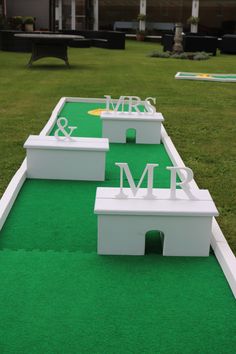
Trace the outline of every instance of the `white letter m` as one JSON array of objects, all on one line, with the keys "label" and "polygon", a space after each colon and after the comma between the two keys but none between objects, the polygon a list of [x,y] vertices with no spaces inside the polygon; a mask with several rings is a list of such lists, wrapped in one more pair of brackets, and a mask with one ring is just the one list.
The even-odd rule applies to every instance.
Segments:
[{"label": "white letter m", "polygon": [[150,199],[155,198],[153,194],[153,182],[154,168],[160,165],[156,164],[146,164],[146,166],[144,170],[137,186],[136,186],[133,178],[128,165],[127,163],[116,163],[114,164],[120,168],[120,191],[116,198],[128,198],[127,194],[124,193],[123,186],[123,172],[125,172],[129,185],[134,196],[135,196],[140,188],[141,185],[146,174],[147,172],[147,193],[145,197],[146,199]]}]

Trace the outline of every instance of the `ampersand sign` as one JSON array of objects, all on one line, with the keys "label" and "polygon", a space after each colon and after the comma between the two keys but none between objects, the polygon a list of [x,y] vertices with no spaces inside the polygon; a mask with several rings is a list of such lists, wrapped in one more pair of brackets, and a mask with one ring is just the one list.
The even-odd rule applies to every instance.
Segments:
[{"label": "ampersand sign", "polygon": [[[57,120],[57,125],[58,129],[55,132],[54,136],[59,140],[73,140],[73,138],[71,136],[72,132],[76,129],[78,128],[76,127],[68,126],[68,122],[67,118],[63,117],[62,117]],[[59,136],[59,132],[60,132],[64,135],[63,136]],[[69,130],[69,132],[66,131],[65,128],[68,128]]]}]

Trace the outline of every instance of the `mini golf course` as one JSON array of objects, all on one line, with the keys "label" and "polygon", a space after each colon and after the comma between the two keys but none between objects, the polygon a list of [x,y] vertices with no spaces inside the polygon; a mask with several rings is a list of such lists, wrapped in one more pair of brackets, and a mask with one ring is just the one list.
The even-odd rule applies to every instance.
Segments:
[{"label": "mini golf course", "polygon": [[182,72],[178,72],[175,76],[176,79],[193,80],[213,81],[226,82],[236,82],[236,74],[216,74],[200,73]]},{"label": "mini golf course", "polygon": [[[1,316],[0,335],[0,353],[162,353],[235,353],[236,343],[236,310],[235,299],[219,264],[213,252],[207,258],[193,257],[163,257],[158,235],[148,235],[146,242],[146,253],[145,257],[97,256],[97,218],[93,211],[97,186],[119,186],[119,170],[114,164],[118,161],[128,162],[135,180],[139,180],[146,162],[159,164],[158,173],[155,179],[157,187],[169,188],[169,172],[165,169],[172,164],[164,145],[135,145],[131,135],[127,144],[110,144],[110,149],[106,161],[106,180],[101,182],[45,180],[26,180],[22,187],[7,219],[0,233],[0,312]],[[70,125],[79,127],[74,132],[74,136],[91,137],[101,137],[101,124],[99,115],[90,114],[95,110],[105,108],[103,103],[70,102],[65,104],[58,117],[67,117]],[[54,135],[55,127],[49,134]]]}]

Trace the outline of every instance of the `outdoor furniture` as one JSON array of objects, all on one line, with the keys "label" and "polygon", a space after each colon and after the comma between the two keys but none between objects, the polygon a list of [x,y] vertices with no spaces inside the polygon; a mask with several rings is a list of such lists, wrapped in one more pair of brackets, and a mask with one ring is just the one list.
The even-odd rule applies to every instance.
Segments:
[{"label": "outdoor furniture", "polygon": [[172,31],[174,30],[175,24],[171,22],[147,22],[146,26],[148,30],[166,31]]},{"label": "outdoor furniture", "polygon": [[113,27],[114,31],[121,30],[137,30],[139,26],[139,25],[138,21],[115,21]]},{"label": "outdoor furniture", "polygon": [[[96,47],[104,48],[109,49],[125,49],[125,33],[120,32],[108,31],[91,31],[89,34],[89,38],[92,39],[92,45]],[[87,37],[86,33],[84,37]]]},{"label": "outdoor furniture", "polygon": [[[126,31],[133,30],[131,31],[136,31],[139,27],[139,22],[137,21],[115,21],[113,27],[114,31],[121,30]],[[149,30],[171,31],[175,30],[174,29],[174,23],[168,22],[148,22],[147,20],[146,24],[146,28]]]},{"label": "outdoor furniture", "polygon": [[[208,53],[212,53],[212,55],[216,55],[218,45],[218,41],[217,37],[211,36],[203,36],[191,34],[186,34],[188,35],[183,35],[183,50],[186,52],[199,52],[203,51]],[[162,39],[163,50],[166,51],[172,51],[174,43],[174,35],[166,34],[165,34]]]},{"label": "outdoor furniture", "polygon": [[161,43],[163,46],[163,50],[164,52],[168,51],[172,51],[174,43],[174,35],[170,34],[164,34],[162,37]]},{"label": "outdoor furniture", "polygon": [[70,41],[69,46],[75,48],[87,48],[91,47],[92,43],[90,39],[84,38],[80,39],[72,39],[74,40]]},{"label": "outdoor furniture", "polygon": [[[108,49],[125,49],[125,33],[123,32],[107,31],[89,31],[91,30],[85,31],[66,30],[62,32],[60,32],[64,34],[77,35],[83,36],[87,41],[90,41],[90,45],[94,47],[96,47]],[[73,47],[83,45],[80,41],[76,40],[71,40],[69,46]],[[89,46],[89,42],[87,42],[87,46]]]},{"label": "outdoor furniture", "polygon": [[227,34],[222,37],[221,46],[221,53],[236,54],[236,35]]},{"label": "outdoor furniture", "polygon": [[71,35],[55,34],[15,34],[15,37],[24,38],[30,40],[32,43],[32,54],[29,62],[27,67],[31,67],[33,62],[42,58],[47,57],[55,57],[64,60],[67,66],[69,66],[67,51],[68,46],[70,41],[74,39],[82,39],[82,36]]},{"label": "outdoor furniture", "polygon": [[23,33],[22,31],[12,30],[0,30],[0,50],[6,51],[17,52],[31,52],[31,48],[32,46],[30,42],[27,39],[23,38],[19,38],[15,37],[15,34],[19,34]]},{"label": "outdoor furniture", "polygon": [[189,35],[185,35],[183,38],[183,43],[184,51],[187,52],[199,52],[203,51],[208,53],[212,53],[213,56],[217,55],[216,54],[218,43],[217,37],[211,36],[207,36]]}]

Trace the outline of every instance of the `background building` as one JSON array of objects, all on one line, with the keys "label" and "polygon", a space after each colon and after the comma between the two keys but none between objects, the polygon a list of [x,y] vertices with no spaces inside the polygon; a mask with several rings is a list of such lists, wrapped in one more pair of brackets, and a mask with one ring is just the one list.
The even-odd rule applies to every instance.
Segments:
[{"label": "background building", "polygon": [[[212,0],[199,0],[199,19],[200,17],[199,28],[200,32],[220,34],[221,32],[236,33],[236,0],[224,0],[220,1]],[[193,0],[146,0],[146,5],[147,25],[150,23],[171,23],[182,22],[186,30],[189,30],[187,23],[187,19],[191,16],[192,12]],[[140,3],[143,0],[99,0],[99,29],[113,29],[115,21],[130,21],[134,22],[140,12]]]},{"label": "background building", "polygon": [[111,30],[116,29],[123,30],[127,32],[135,32],[137,25],[137,17],[139,13],[146,13],[147,16],[145,25],[148,30],[154,33],[160,31],[159,27],[164,29],[168,28],[168,24],[173,24],[177,22],[182,22],[186,31],[191,29],[187,24],[187,20],[192,14],[194,4],[198,2],[199,10],[197,12],[200,19],[198,30],[203,33],[216,34],[220,35],[224,33],[236,33],[236,0],[134,0],[34,0],[0,0],[0,17],[4,12],[8,17],[17,16],[32,16],[36,18],[36,29],[74,29],[78,30],[87,29],[100,29]]}]

